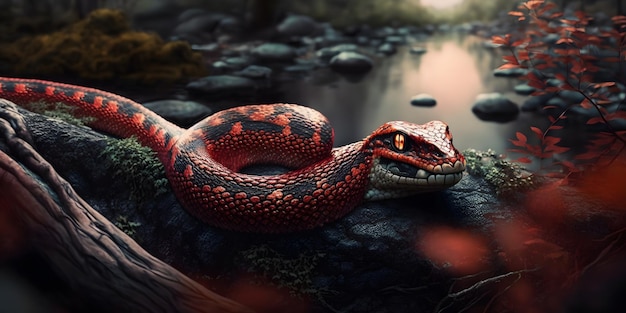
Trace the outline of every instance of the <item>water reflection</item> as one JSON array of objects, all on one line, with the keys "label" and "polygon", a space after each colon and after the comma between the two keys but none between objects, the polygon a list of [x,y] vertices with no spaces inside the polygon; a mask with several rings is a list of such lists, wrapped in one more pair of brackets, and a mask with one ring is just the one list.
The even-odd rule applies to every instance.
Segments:
[{"label": "water reflection", "polygon": [[[422,123],[432,120],[442,120],[449,124],[454,135],[457,148],[493,149],[504,153],[509,146],[508,138],[514,137],[515,131],[527,129],[533,115],[521,114],[517,121],[504,124],[480,121],[471,111],[471,107],[478,94],[488,92],[503,92],[518,104],[524,99],[510,92],[518,81],[514,79],[498,78],[492,76],[492,70],[502,63],[501,58],[497,51],[487,49],[482,46],[482,41],[477,38],[456,34],[442,36],[437,36],[422,44],[427,48],[427,53],[419,55],[409,53],[409,47],[402,47],[395,56],[381,59],[372,72],[359,82],[349,82],[328,71],[320,71],[309,80],[294,82],[286,85],[284,91],[285,101],[303,104],[316,108],[328,116],[336,131],[336,145],[342,145],[363,138],[382,123],[392,120],[404,120],[416,123]],[[436,97],[437,105],[431,108],[410,106],[411,97],[420,93],[426,93]]]}]

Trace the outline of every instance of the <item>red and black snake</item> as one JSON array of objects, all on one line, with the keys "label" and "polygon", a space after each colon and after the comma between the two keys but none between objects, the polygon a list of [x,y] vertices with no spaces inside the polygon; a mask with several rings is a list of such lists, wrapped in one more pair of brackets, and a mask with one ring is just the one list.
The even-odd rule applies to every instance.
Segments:
[{"label": "red and black snake", "polygon": [[[141,144],[154,150],[165,167],[166,175],[179,201],[193,215],[211,225],[234,230],[252,232],[285,232],[310,229],[340,218],[362,201],[400,197],[446,188],[459,182],[465,167],[465,159],[453,146],[452,137],[445,122],[434,121],[421,125],[397,121],[385,123],[363,140],[341,147],[333,148],[334,133],[327,120],[321,113],[306,107],[290,104],[250,105],[221,111],[201,121],[189,129],[183,129],[169,122],[132,100],[102,90],[32,79],[0,78],[0,97],[21,104],[35,101],[60,102],[76,107],[76,115],[94,117],[89,126],[116,136],[125,137],[135,136]],[[242,169],[255,164],[278,165],[290,169],[284,173],[271,175],[257,175],[245,173]]]}]

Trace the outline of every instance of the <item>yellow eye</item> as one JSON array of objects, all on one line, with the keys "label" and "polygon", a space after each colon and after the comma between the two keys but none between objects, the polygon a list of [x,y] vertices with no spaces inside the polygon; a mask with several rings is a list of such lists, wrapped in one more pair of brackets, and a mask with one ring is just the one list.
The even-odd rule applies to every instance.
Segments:
[{"label": "yellow eye", "polygon": [[405,149],[405,135],[400,133],[396,133],[398,134],[395,134],[393,142],[394,147],[399,150],[402,151]]}]

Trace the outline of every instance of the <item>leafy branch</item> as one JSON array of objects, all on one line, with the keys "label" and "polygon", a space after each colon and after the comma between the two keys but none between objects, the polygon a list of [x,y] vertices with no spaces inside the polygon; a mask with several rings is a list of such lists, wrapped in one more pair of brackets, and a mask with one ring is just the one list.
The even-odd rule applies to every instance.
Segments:
[{"label": "leafy branch", "polygon": [[[596,163],[611,163],[624,154],[626,147],[626,131],[615,126],[619,121],[626,121],[626,112],[623,105],[625,100],[614,96],[623,91],[626,80],[622,71],[623,62],[626,58],[626,16],[616,16],[612,18],[613,28],[591,26],[592,19],[583,12],[575,12],[572,16],[556,10],[557,6],[552,2],[540,0],[530,0],[520,5],[519,10],[509,12],[510,16],[516,17],[525,28],[523,32],[492,37],[493,43],[501,46],[510,53],[503,57],[504,64],[498,69],[512,69],[519,68],[528,70],[524,78],[537,90],[533,95],[558,94],[566,92],[574,92],[580,94],[582,100],[562,106],[546,105],[543,110],[552,111],[547,117],[550,123],[546,130],[531,126],[530,131],[535,134],[538,143],[531,143],[523,132],[516,132],[516,139],[511,139],[512,144],[519,148],[512,151],[527,155],[518,160],[527,163],[535,159],[542,160],[551,159],[553,164],[562,166],[570,172],[580,170],[581,166]],[[572,151],[571,147],[563,145],[557,131],[564,129],[564,121],[573,115],[572,109],[579,107],[585,111],[594,109],[595,113],[588,112],[583,115],[586,120],[583,127],[594,136],[587,142],[584,153]],[[544,39],[550,36],[556,40],[550,41]],[[598,131],[598,126],[602,126],[602,130]],[[562,160],[556,161],[558,155]]]}]

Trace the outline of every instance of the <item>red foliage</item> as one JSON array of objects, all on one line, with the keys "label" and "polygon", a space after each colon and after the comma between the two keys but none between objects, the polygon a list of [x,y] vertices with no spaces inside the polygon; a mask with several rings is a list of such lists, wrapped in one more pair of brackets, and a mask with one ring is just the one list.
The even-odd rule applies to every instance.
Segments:
[{"label": "red foliage", "polygon": [[439,267],[445,268],[454,275],[467,275],[479,272],[487,268],[489,264],[489,250],[487,246],[485,238],[468,231],[445,227],[437,227],[426,230],[418,242],[418,249],[426,258]]},{"label": "red foliage", "polygon": [[[565,16],[562,12],[558,12],[554,3],[541,0],[525,1],[517,10],[508,13],[527,25],[523,35],[506,34],[502,36],[493,36],[492,41],[510,51],[510,55],[503,56],[504,63],[499,69],[518,68],[529,68],[526,78],[529,85],[537,89],[534,95],[559,92],[565,90],[576,91],[584,97],[581,102],[571,104],[564,108],[547,107],[543,109],[561,110],[560,113],[547,116],[551,124],[543,131],[535,127],[530,129],[538,138],[538,144],[529,143],[525,135],[519,132],[511,142],[518,148],[512,151],[528,155],[519,160],[526,162],[533,158],[541,160],[549,159],[554,161],[557,154],[561,161],[553,163],[562,165],[568,171],[577,170],[578,165],[602,161],[611,161],[626,151],[626,131],[615,130],[611,121],[626,120],[626,113],[624,100],[616,106],[608,106],[614,102],[610,96],[618,90],[617,83],[626,84],[626,74],[621,71],[626,58],[626,16],[616,16],[611,19],[615,26],[611,29],[601,28],[590,28],[589,24],[592,19],[583,12],[577,12],[573,15]],[[600,124],[607,130],[596,134],[594,138],[587,143],[586,152],[569,153],[571,148],[559,144],[561,140],[552,132],[563,128],[563,123],[575,106],[595,111],[596,116],[587,113],[588,119],[582,126]],[[548,43],[543,39],[552,33],[559,36],[555,43]],[[594,49],[612,52],[599,55],[593,53]],[[554,80],[560,82],[555,87]],[[607,81],[607,75],[612,78]],[[552,79],[552,84],[547,83]]]}]

